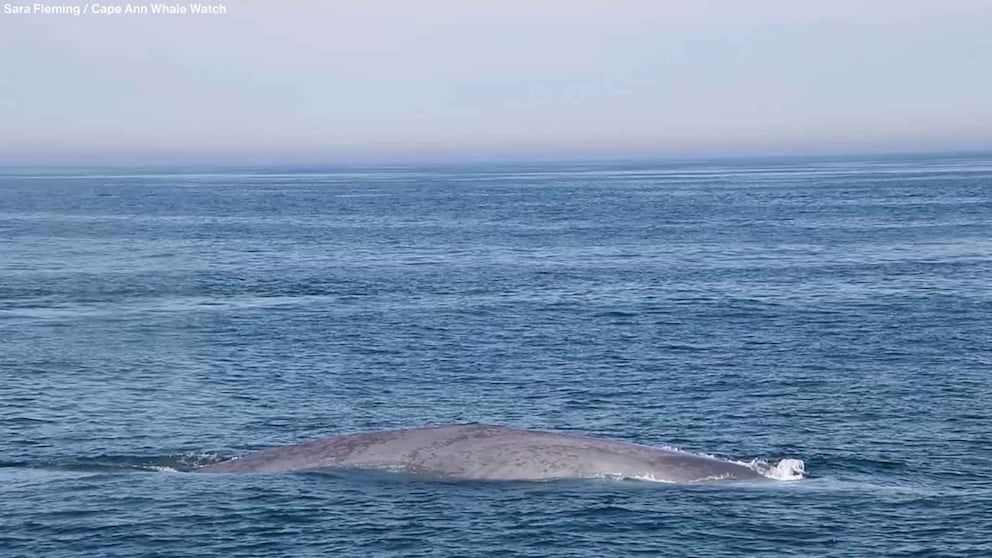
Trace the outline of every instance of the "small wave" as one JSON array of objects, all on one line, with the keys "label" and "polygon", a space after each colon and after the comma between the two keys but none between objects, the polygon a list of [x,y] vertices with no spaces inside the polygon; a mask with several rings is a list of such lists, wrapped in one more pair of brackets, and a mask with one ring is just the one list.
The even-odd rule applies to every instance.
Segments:
[{"label": "small wave", "polygon": [[644,475],[620,476],[609,476],[609,478],[615,478],[619,480],[634,480],[638,481],[658,483],[669,484],[675,484],[672,480],[658,478],[651,474],[642,474]]},{"label": "small wave", "polygon": [[181,472],[174,468],[166,466],[161,466],[152,465],[145,467],[138,467],[145,470],[157,472],[170,473],[176,473]]},{"label": "small wave", "polygon": [[15,417],[1,420],[0,421],[9,425],[24,425],[47,424],[53,424],[57,421],[27,417]]},{"label": "small wave", "polygon": [[[616,473],[599,473],[584,478],[597,480],[620,481],[637,481],[652,482],[668,484],[677,484],[672,481],[665,479],[658,478],[651,474],[646,473],[639,475],[635,475]],[[564,479],[548,479],[551,480],[566,480]]]},{"label": "small wave", "polygon": [[228,457],[209,452],[184,452],[155,456],[123,455],[107,455],[49,462],[11,462],[0,461],[0,468],[25,468],[96,473],[137,471],[174,473],[190,471],[209,464],[226,461]]},{"label": "small wave", "polygon": [[597,313],[594,317],[601,318],[634,318],[640,315],[636,312],[623,311],[617,310],[612,311],[608,311]]},{"label": "small wave", "polygon": [[184,452],[180,453],[138,459],[125,458],[121,459],[121,465],[127,468],[139,470],[162,472],[187,472],[203,466],[228,460],[230,457],[210,452]]}]

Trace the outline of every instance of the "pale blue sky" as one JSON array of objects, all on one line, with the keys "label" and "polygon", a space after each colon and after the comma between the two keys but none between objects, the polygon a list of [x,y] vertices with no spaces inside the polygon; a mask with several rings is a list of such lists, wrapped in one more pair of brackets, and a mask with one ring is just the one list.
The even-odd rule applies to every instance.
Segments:
[{"label": "pale blue sky", "polygon": [[228,15],[207,17],[131,17],[0,15],[0,163],[149,161],[342,162],[428,158],[670,156],[976,150],[992,149],[992,2],[966,0],[704,1],[450,0],[327,2],[299,1],[227,1]]}]

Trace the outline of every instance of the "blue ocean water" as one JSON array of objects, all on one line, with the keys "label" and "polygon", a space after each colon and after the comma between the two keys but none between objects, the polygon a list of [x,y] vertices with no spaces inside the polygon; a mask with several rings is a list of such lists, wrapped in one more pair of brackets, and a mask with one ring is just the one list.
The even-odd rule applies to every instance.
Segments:
[{"label": "blue ocean water", "polygon": [[[0,555],[7,556],[841,556],[987,556],[992,546],[992,157],[961,157],[266,169],[118,168],[0,170]],[[350,431],[475,421],[572,432],[682,448],[737,460],[802,458],[809,477],[797,482],[685,485],[609,480],[514,483],[439,482],[382,472],[328,472],[263,475],[197,475],[189,469],[254,450]]]}]

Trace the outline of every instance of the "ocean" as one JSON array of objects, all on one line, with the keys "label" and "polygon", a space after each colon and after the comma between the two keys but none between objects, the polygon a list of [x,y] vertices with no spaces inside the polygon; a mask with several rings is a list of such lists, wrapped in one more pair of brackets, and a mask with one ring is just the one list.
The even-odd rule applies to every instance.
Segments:
[{"label": "ocean", "polygon": [[[261,168],[0,168],[0,557],[125,556],[992,556],[992,157],[959,155],[845,158]],[[472,421],[560,431],[666,446],[743,462],[804,459],[807,478],[791,482],[676,484],[610,479],[533,482],[455,482],[384,471],[332,471],[246,475],[190,474],[195,467],[261,449],[347,432]]]}]

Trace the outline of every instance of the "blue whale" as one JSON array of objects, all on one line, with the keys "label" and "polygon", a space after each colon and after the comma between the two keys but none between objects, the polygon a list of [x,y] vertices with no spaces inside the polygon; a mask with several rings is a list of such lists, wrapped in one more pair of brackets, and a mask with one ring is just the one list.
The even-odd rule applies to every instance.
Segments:
[{"label": "blue whale", "polygon": [[763,471],[758,467],[670,449],[646,446],[627,442],[569,434],[477,424],[440,426],[348,434],[263,451],[197,469],[201,473],[269,473],[332,468],[380,468],[454,479],[524,481],[582,478],[625,478],[677,483],[691,483],[722,480],[796,479],[803,477],[804,465],[800,459],[785,459]]}]

